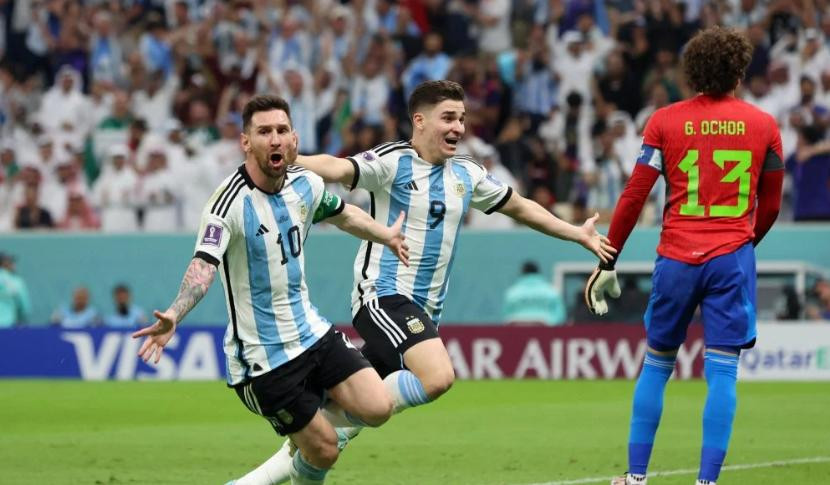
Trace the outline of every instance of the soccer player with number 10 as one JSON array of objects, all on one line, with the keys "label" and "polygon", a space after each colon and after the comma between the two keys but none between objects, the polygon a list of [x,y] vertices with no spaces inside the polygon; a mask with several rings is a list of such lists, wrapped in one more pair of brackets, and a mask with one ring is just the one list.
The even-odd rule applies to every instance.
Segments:
[{"label": "soccer player with number 10", "polygon": [[[741,349],[753,347],[756,338],[755,319],[756,274],[754,249],[774,223],[780,206],[783,171],[781,140],[774,118],[733,96],[754,51],[746,37],[736,31],[716,27],[699,32],[686,46],[683,56],[683,66],[688,83],[699,95],[655,111],[646,126],[641,153],[631,177],[616,207],[608,235],[619,255],[659,174],[666,178],[668,192],[650,300],[644,316],[648,346],[643,369],[635,387],[628,447],[628,472],[611,483],[617,485],[645,484],[647,468],[661,414],[665,387],[674,368],[677,351],[685,339],[687,327],[697,307],[701,307],[704,324],[704,373],[708,388],[703,414],[703,439],[697,485],[716,483],[725,457],[735,415],[737,367]],[[586,303],[592,311],[601,315],[607,311],[606,293],[617,298],[620,293],[613,262],[600,264],[589,279],[585,292]]]}]

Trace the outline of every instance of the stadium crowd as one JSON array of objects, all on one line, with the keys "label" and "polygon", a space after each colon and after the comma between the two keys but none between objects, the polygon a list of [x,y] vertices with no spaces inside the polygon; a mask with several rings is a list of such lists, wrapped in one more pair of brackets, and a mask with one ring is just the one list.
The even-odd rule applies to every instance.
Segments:
[{"label": "stadium crowd", "polygon": [[[589,209],[609,215],[638,155],[642,127],[655,109],[691,95],[678,64],[680,49],[696,29],[720,23],[745,29],[756,48],[740,96],[773,114],[780,124],[789,174],[782,220],[830,220],[830,143],[824,141],[830,121],[830,7],[827,0],[775,1],[751,0],[609,0],[359,1],[177,0],[0,0],[0,231],[34,228],[117,231],[193,231],[208,193],[243,159],[238,143],[242,106],[254,92],[274,92],[289,100],[302,153],[350,154],[409,135],[405,99],[422,80],[448,78],[461,82],[467,93],[467,137],[460,150],[478,158],[497,176],[566,219],[581,220]],[[658,185],[642,223],[659,223],[664,188]],[[492,228],[511,227],[511,220],[473,215],[468,225]]]}]

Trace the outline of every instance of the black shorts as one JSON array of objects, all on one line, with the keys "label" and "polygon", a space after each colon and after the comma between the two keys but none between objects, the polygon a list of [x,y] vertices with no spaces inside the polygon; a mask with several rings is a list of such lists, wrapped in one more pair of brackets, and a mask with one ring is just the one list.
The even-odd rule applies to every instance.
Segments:
[{"label": "black shorts", "polygon": [[313,345],[299,356],[275,369],[256,377],[245,383],[234,386],[237,394],[249,410],[267,419],[278,433],[284,436],[301,430],[310,422],[322,404],[324,391],[332,388],[363,368],[371,367],[369,363],[349,341],[346,336],[332,328]]},{"label": "black shorts", "polygon": [[361,351],[383,379],[391,373],[404,368],[403,357],[404,352],[419,342],[439,337],[437,327],[421,308],[403,295],[391,295],[368,301],[358,312],[353,320],[353,325],[366,343]]}]

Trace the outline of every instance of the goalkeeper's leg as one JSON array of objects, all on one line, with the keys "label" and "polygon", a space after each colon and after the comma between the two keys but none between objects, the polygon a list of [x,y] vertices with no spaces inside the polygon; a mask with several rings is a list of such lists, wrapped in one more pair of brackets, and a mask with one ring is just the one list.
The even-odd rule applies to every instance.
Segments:
[{"label": "goalkeeper's leg", "polygon": [[628,473],[636,477],[645,477],[662,411],[665,387],[673,371],[676,359],[677,349],[673,349],[666,351],[658,351],[649,346],[645,358],[642,371],[636,385],[633,400],[628,449],[629,449]]},{"label": "goalkeeper's leg", "polygon": [[703,442],[701,450],[701,461],[698,479],[714,483],[718,478],[726,454],[735,416],[737,403],[736,390],[737,372],[740,348],[707,348],[704,358],[704,374],[706,379],[708,391],[703,414]]}]

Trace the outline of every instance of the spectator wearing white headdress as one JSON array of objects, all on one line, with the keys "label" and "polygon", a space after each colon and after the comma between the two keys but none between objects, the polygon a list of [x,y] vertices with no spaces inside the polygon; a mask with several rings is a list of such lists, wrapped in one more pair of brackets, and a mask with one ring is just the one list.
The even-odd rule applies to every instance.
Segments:
[{"label": "spectator wearing white headdress", "polygon": [[129,150],[127,146],[122,144],[115,144],[109,148],[108,156],[105,158],[101,173],[94,183],[91,198],[100,215],[102,232],[132,232],[138,230],[138,224],[136,210],[136,201],[138,176],[132,167],[128,164]]},{"label": "spectator wearing white headdress", "polygon": [[803,34],[800,40],[800,56],[797,57],[798,63],[798,67],[802,76],[809,76],[813,81],[818,82],[822,72],[830,63],[830,49],[825,45],[822,32],[814,28],[809,28],[804,30]]},{"label": "spectator wearing white headdress", "polygon": [[89,101],[81,91],[82,86],[80,72],[65,64],[58,71],[55,78],[55,83],[43,96],[38,118],[48,132],[53,133],[62,132],[70,134],[75,137],[83,138],[89,131],[89,122],[86,118]]},{"label": "spectator wearing white headdress", "polygon": [[150,130],[158,132],[163,131],[165,123],[173,116],[172,112],[173,100],[179,86],[178,76],[170,76],[165,80],[163,72],[159,71],[148,72],[143,81],[143,85],[132,94],[131,105],[131,111],[137,117],[145,119]]},{"label": "spectator wearing white headdress", "polygon": [[180,225],[179,210],[180,194],[177,188],[181,186],[176,181],[175,173],[168,166],[168,154],[163,143],[155,143],[147,147],[147,163],[138,184],[137,201],[143,209],[143,230],[149,232],[169,232],[177,230]]}]

